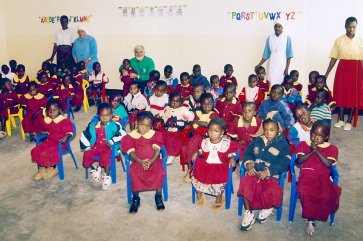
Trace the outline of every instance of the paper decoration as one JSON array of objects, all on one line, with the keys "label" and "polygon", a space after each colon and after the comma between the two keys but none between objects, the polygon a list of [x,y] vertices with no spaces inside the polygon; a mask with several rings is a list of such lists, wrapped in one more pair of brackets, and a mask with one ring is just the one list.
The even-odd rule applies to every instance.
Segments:
[{"label": "paper decoration", "polygon": [[264,21],[262,20],[269,21],[274,21],[278,19],[290,21],[296,20],[298,12],[292,11],[291,12],[275,11],[271,12],[267,11],[263,12],[251,11],[241,11],[239,12],[231,12],[227,13],[230,14],[232,20],[243,21]]},{"label": "paper decoration", "polygon": [[188,6],[186,5],[162,5],[158,6],[126,6],[118,7],[122,12],[122,16],[125,17],[178,17],[183,16],[184,12],[184,9]]}]

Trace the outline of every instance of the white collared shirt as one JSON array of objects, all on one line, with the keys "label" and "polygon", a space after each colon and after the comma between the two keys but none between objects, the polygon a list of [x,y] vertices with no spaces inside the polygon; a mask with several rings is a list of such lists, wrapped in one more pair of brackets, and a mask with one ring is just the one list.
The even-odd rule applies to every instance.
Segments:
[{"label": "white collared shirt", "polygon": [[58,29],[55,35],[55,42],[58,46],[63,45],[67,45],[71,46],[73,43],[75,39],[75,34],[72,29],[68,28],[66,30],[60,29]]}]

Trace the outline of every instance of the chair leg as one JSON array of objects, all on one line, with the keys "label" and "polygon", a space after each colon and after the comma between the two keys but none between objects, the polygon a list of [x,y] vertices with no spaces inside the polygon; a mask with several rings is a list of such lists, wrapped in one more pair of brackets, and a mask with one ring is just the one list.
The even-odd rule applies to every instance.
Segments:
[{"label": "chair leg", "polygon": [[62,157],[60,161],[57,165],[59,178],[60,180],[64,180],[64,170]]},{"label": "chair leg", "polygon": [[124,172],[126,172],[126,170],[124,162],[122,158],[122,156],[120,153],[119,157],[120,155],[120,162],[122,166]]},{"label": "chair leg", "polygon": [[116,167],[116,159],[114,155],[112,155],[111,159],[111,163],[110,170],[111,174],[112,184],[116,184],[117,180]]},{"label": "chair leg", "polygon": [[128,203],[130,206],[131,202],[131,197],[132,193],[131,184],[131,180],[129,172],[130,168],[129,164],[130,160],[129,160],[127,161],[126,162],[126,181],[127,197]]},{"label": "chair leg", "polygon": [[85,178],[87,181],[88,177],[88,168],[85,168]]},{"label": "chair leg", "polygon": [[196,190],[193,184],[192,185],[192,204],[195,204],[195,202],[196,196],[195,198],[196,194]]},{"label": "chair leg", "polygon": [[76,168],[77,170],[78,168],[78,166],[76,160],[70,147],[68,146],[69,151],[72,158],[75,166]]},{"label": "chair leg", "polygon": [[240,196],[238,198],[238,216],[242,216],[243,206],[243,198],[244,197]]},{"label": "chair leg", "polygon": [[9,116],[9,118],[14,129],[15,128],[17,127],[15,120],[16,119],[12,116]]},{"label": "chair leg", "polygon": [[333,226],[334,224],[335,217],[335,213],[331,213],[330,216],[330,226]]},{"label": "chair leg", "polygon": [[168,200],[168,187],[167,176],[167,172],[164,178],[163,185],[163,191],[164,201],[167,202]]},{"label": "chair leg", "polygon": [[356,107],[354,112],[354,116],[353,125],[355,128],[357,125],[359,111],[359,109],[360,108]]},{"label": "chair leg", "polygon": [[6,125],[7,135],[10,136],[12,135],[11,130],[11,124],[9,118],[6,122]]}]

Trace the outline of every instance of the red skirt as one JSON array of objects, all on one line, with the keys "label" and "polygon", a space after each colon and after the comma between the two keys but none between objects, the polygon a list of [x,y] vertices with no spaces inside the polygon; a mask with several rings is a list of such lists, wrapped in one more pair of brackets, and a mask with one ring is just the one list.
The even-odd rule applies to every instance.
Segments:
[{"label": "red skirt", "polygon": [[182,145],[182,132],[170,132],[166,130],[163,130],[162,133],[165,141],[164,143],[166,151],[169,157],[170,156],[179,156],[180,154],[181,149]]},{"label": "red skirt", "polygon": [[84,93],[84,92],[81,86],[77,86],[75,89],[75,94],[72,99],[71,102],[71,106],[74,107],[78,107],[83,105]]},{"label": "red skirt", "polygon": [[163,181],[166,174],[163,168],[161,159],[157,159],[150,167],[149,170],[144,170],[141,165],[135,162],[133,162],[130,166],[130,172],[132,191],[135,192],[153,190],[155,190],[163,187]]},{"label": "red skirt", "polygon": [[352,108],[355,107],[363,107],[363,73],[361,64],[360,60],[340,60],[336,71],[333,90],[334,98],[338,107]]},{"label": "red skirt", "polygon": [[260,180],[255,176],[243,176],[240,181],[240,184],[238,192],[238,196],[242,196],[247,199],[250,203],[252,209],[268,209],[273,207],[277,208],[281,205],[283,196],[283,190],[280,186],[278,180],[274,178],[270,178],[262,180]]},{"label": "red skirt", "polygon": [[22,121],[22,126],[25,133],[30,133],[42,131],[45,129],[43,125],[44,116],[43,116],[42,112],[38,113],[37,117],[33,120],[32,119],[32,115],[35,113],[33,112],[27,112],[27,113]]},{"label": "red skirt", "polygon": [[[31,150],[31,155],[32,161],[38,164],[39,166],[46,167],[54,166],[60,162],[60,156],[58,148],[58,141],[48,140],[48,139],[42,142]],[[65,150],[67,145],[63,144],[63,145],[63,150]]]}]

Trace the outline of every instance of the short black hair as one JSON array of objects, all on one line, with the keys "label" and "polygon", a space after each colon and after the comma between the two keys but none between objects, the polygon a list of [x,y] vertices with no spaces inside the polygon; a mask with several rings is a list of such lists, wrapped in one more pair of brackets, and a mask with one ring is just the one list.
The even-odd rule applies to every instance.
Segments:
[{"label": "short black hair", "polygon": [[10,60],[9,63],[10,67],[12,65],[17,65],[17,61],[13,59],[14,60]]},{"label": "short black hair", "polygon": [[242,105],[242,109],[244,109],[244,107],[249,105],[254,107],[255,111],[257,108],[257,104],[254,102],[249,101],[245,101]]},{"label": "short black hair", "polygon": [[272,91],[278,88],[280,89],[283,94],[283,87],[279,84],[275,84],[271,87],[271,91]]},{"label": "short black hair", "polygon": [[180,93],[175,91],[175,92],[170,93],[169,97],[169,101],[170,101],[174,98],[179,96],[181,99],[181,94]]},{"label": "short black hair", "polygon": [[308,111],[309,111],[309,109],[307,105],[303,103],[298,103],[295,108],[295,112],[300,109],[304,109]]},{"label": "short black hair", "polygon": [[35,81],[32,81],[28,84],[27,89],[30,90],[31,86],[35,87],[37,90],[39,86],[38,85]]},{"label": "short black hair", "polygon": [[171,65],[167,65],[164,67],[164,71],[169,70],[167,69],[171,70],[171,73],[173,71],[173,67]]},{"label": "short black hair", "polygon": [[180,79],[185,78],[183,77],[187,77],[189,80],[190,76],[188,72],[182,72],[180,75]]},{"label": "short black hair", "polygon": [[55,105],[60,109],[61,109],[61,105],[59,99],[52,98],[49,100],[48,101],[46,105],[46,109],[48,110],[49,109],[51,105]]},{"label": "short black hair", "polygon": [[201,68],[202,67],[198,64],[196,64],[193,66],[193,70],[197,68]]},{"label": "short black hair", "polygon": [[262,66],[260,66],[256,68],[256,73],[257,73],[262,70],[266,72],[264,67]]},{"label": "short black hair", "polygon": [[200,102],[201,104],[204,100],[209,99],[211,99],[213,103],[214,100],[213,95],[210,93],[203,93],[200,98]]},{"label": "short black hair", "polygon": [[101,64],[98,62],[94,62],[93,65],[93,70],[97,64],[100,65],[101,68]]},{"label": "short black hair", "polygon": [[21,70],[21,69],[25,71],[25,66],[23,64],[19,64],[18,66],[17,64],[17,70]]},{"label": "short black hair", "polygon": [[100,114],[101,111],[106,110],[110,110],[111,114],[112,112],[112,108],[110,104],[108,103],[100,103],[97,108],[97,114]]},{"label": "short black hair", "polygon": [[319,73],[319,72],[315,70],[314,70],[309,73],[309,77],[310,77],[314,74],[316,74],[318,77]]},{"label": "short black hair", "polygon": [[322,94],[324,98],[325,101],[327,101],[329,97],[329,95],[328,91],[327,91],[323,89],[318,89],[317,91],[316,89],[315,96],[319,95],[317,94]]},{"label": "short black hair", "polygon": [[140,87],[139,82],[138,82],[135,80],[130,83],[130,87],[133,86],[137,86],[138,89],[140,89]]},{"label": "short black hair", "polygon": [[192,85],[192,89],[194,89],[200,87],[204,90],[204,85],[200,83],[196,83],[195,85]]},{"label": "short black hair", "polygon": [[318,79],[322,79],[324,82],[325,84],[326,82],[326,76],[322,75],[318,75],[316,78],[316,82]]},{"label": "short black hair", "polygon": [[248,76],[248,82],[252,81],[253,78],[256,78],[257,80],[257,75],[253,74],[252,74]]},{"label": "short black hair", "polygon": [[145,119],[149,119],[151,122],[152,123],[154,122],[154,118],[153,114],[149,111],[141,111],[143,112],[139,112],[137,115],[137,120],[140,121],[144,120]]},{"label": "short black hair", "polygon": [[354,22],[358,23],[357,19],[355,17],[351,16],[352,17],[348,17],[345,21],[345,27],[347,27],[350,23]]},{"label": "short black hair", "polygon": [[160,80],[160,72],[156,70],[152,70],[149,74],[149,77],[153,77],[153,79],[157,81]]},{"label": "short black hair", "polygon": [[210,78],[210,84],[212,84],[212,82],[214,79],[218,79],[219,81],[219,76],[217,75],[212,75]]},{"label": "short black hair", "polygon": [[235,92],[236,90],[236,85],[235,85],[232,83],[228,83],[224,86],[223,93],[226,92],[227,89],[230,88],[232,88]]},{"label": "short black hair", "polygon": [[125,59],[121,62],[128,62],[130,65],[130,60],[129,59]]},{"label": "short black hair", "polygon": [[214,117],[216,118],[212,118],[209,123],[208,125],[208,129],[211,125],[217,125],[221,127],[224,132],[226,129],[226,124],[225,120],[219,117]]},{"label": "short black hair", "polygon": [[290,73],[290,75],[298,74],[299,76],[299,72],[296,70],[291,70]]},{"label": "short black hair", "polygon": [[167,88],[167,83],[166,82],[162,80],[158,80],[155,85],[154,89],[157,89],[157,87],[162,86],[166,88]]},{"label": "short black hair", "polygon": [[64,15],[63,14],[60,18],[60,21],[65,20],[69,21],[68,16]]},{"label": "short black hair", "polygon": [[225,73],[228,69],[232,69],[233,71],[233,66],[230,64],[226,64],[224,67],[224,71]]},{"label": "short black hair", "polygon": [[314,129],[321,127],[322,128],[325,135],[328,136],[330,135],[331,128],[330,124],[328,120],[318,120],[314,122],[311,129],[311,133]]},{"label": "short black hair", "polygon": [[262,123],[263,129],[265,125],[268,124],[273,123],[277,125],[278,129],[281,128],[279,126],[279,122],[276,121],[271,118],[269,118],[265,119]]},{"label": "short black hair", "polygon": [[116,98],[122,98],[121,94],[117,92],[114,92],[114,93],[110,95],[109,100],[109,102],[111,102]]}]

